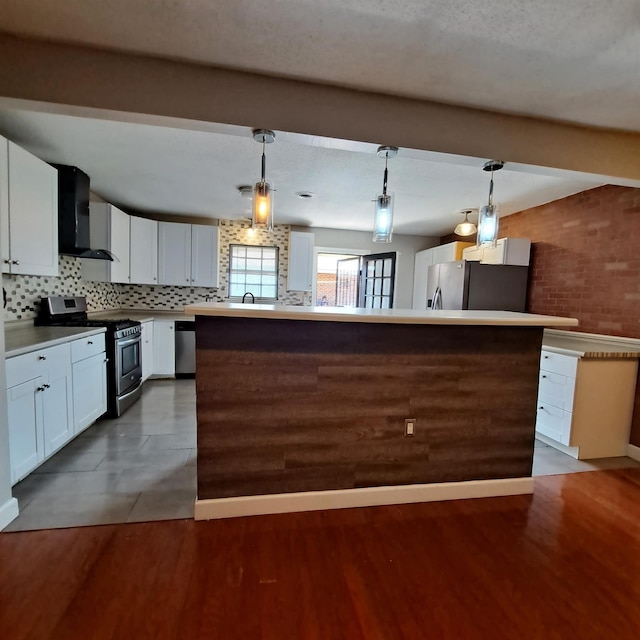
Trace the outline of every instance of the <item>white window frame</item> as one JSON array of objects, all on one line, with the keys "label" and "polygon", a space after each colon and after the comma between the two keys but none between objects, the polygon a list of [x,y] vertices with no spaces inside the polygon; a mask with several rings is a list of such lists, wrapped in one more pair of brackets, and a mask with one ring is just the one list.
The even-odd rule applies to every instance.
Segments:
[{"label": "white window frame", "polygon": [[[232,285],[231,282],[233,273],[244,273],[245,277],[245,292],[250,292],[251,285],[246,285],[246,274],[258,275],[261,277],[266,275],[275,276],[275,297],[271,297],[255,296],[255,302],[275,302],[278,300],[279,278],[279,246],[270,246],[254,245],[239,243],[233,243],[229,245],[229,262],[228,299],[232,302],[242,302],[242,296],[231,296],[231,289]],[[234,247],[241,247],[249,249],[257,249],[261,251],[261,260],[264,260],[264,250],[273,250],[275,254],[275,272],[267,272],[260,270],[234,269]],[[245,301],[252,301],[249,296]]]}]

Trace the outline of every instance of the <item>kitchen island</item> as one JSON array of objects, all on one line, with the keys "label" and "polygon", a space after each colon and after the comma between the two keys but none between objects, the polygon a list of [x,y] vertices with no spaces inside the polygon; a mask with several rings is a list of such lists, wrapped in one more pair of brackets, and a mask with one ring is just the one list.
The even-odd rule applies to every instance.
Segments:
[{"label": "kitchen island", "polygon": [[494,311],[446,311],[378,310],[211,303],[186,306],[185,313],[196,317],[196,370],[198,461],[197,519],[205,518],[532,492],[531,479],[540,353],[544,327],[567,328],[578,324],[575,319]]}]

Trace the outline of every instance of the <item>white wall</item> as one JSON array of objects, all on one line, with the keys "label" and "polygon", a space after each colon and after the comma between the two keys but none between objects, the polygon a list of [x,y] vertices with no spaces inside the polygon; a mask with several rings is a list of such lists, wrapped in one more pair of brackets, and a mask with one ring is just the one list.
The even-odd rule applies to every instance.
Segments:
[{"label": "white wall", "polygon": [[381,253],[393,251],[398,253],[396,265],[397,272],[394,308],[411,308],[412,304],[415,253],[419,251],[439,244],[439,238],[434,237],[416,236],[393,234],[393,243],[372,243],[372,232],[353,231],[319,228],[291,227],[295,230],[314,232],[314,243],[316,247],[342,249],[365,250],[369,253]]}]

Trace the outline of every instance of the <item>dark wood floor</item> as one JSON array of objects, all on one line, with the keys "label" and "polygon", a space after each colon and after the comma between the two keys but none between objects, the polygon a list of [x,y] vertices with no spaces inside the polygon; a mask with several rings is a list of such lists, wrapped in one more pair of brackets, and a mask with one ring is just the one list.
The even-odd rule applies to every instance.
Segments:
[{"label": "dark wood floor", "polygon": [[535,495],[451,502],[280,515],[197,523],[189,520],[0,534],[0,637],[8,639],[106,639],[175,638],[371,640],[442,638],[638,639],[640,632],[640,468],[535,478]]}]

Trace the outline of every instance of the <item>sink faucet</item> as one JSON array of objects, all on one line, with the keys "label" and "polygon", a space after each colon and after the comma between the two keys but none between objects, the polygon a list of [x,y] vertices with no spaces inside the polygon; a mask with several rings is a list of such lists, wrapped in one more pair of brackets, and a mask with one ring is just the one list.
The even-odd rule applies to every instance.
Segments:
[{"label": "sink faucet", "polygon": [[245,299],[247,296],[251,296],[252,300],[252,304],[256,303],[255,302],[255,298],[254,294],[250,292],[246,292],[243,296],[242,299],[242,303],[245,303]]}]

